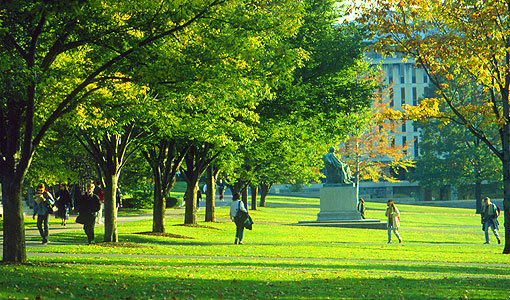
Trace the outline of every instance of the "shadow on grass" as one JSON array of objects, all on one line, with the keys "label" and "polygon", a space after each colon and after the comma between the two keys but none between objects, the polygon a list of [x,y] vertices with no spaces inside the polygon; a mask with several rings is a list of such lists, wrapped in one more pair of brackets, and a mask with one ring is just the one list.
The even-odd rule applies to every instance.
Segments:
[{"label": "shadow on grass", "polygon": [[364,274],[359,272],[343,273],[334,272],[322,273],[257,270],[226,270],[222,269],[208,270],[167,268],[163,267],[155,268],[112,266],[63,265],[39,264],[17,266],[0,265],[0,271],[3,275],[0,281],[0,298],[21,298],[64,299],[68,298],[87,299],[230,299],[329,299],[333,298],[362,299],[484,299],[500,299],[508,296],[507,286],[510,280],[498,278],[461,278],[441,277],[437,278],[396,276],[389,272],[380,275]]}]

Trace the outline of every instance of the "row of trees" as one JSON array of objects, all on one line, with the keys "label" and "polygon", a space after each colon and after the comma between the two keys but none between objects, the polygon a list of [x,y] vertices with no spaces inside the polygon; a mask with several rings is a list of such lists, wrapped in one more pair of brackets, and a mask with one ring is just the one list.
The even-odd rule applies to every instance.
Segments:
[{"label": "row of trees", "polygon": [[[105,183],[105,242],[116,242],[118,237],[114,199],[121,173],[129,159],[136,158],[140,169],[149,169],[154,183],[154,231],[163,233],[165,202],[179,171],[187,183],[185,224],[196,223],[196,193],[200,177],[207,171],[208,186],[212,187],[220,171],[237,192],[257,183],[268,189],[274,182],[293,180],[308,181],[319,176],[320,158],[327,148],[351,129],[362,126],[364,120],[354,115],[370,106],[372,90],[377,84],[362,61],[363,31],[356,26],[335,24],[340,11],[333,0],[300,1],[268,1],[218,0],[146,2],[141,0],[119,1],[3,1],[0,7],[0,92],[0,174],[4,211],[3,261],[24,263],[26,258],[22,201],[23,181],[32,165],[31,179],[66,180],[70,177],[81,178],[93,170]],[[213,205],[208,205],[208,219],[214,220]],[[77,149],[86,149],[88,159]]]}]

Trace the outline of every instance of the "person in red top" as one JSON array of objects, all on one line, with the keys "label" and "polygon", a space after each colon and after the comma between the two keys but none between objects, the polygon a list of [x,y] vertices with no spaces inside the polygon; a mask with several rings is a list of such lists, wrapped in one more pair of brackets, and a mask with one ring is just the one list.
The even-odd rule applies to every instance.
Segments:
[{"label": "person in red top", "polygon": [[103,209],[104,205],[104,195],[101,186],[101,182],[99,179],[96,183],[94,190],[94,194],[98,196],[100,201],[100,208],[98,212],[97,211],[97,216],[95,220],[95,221],[97,224],[101,224],[103,223],[102,218]]}]

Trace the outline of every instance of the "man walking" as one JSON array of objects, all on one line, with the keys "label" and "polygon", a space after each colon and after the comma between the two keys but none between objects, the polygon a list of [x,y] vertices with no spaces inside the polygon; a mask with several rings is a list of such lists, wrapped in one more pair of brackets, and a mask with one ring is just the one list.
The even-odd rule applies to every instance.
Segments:
[{"label": "man walking", "polygon": [[485,240],[486,240],[485,244],[490,244],[489,235],[489,227],[492,227],[493,232],[497,239],[499,245],[501,242],[500,237],[498,231],[497,232],[499,223],[497,220],[498,214],[498,210],[496,205],[490,201],[489,197],[486,197],[482,206],[481,216],[483,227],[482,227],[485,233]]}]

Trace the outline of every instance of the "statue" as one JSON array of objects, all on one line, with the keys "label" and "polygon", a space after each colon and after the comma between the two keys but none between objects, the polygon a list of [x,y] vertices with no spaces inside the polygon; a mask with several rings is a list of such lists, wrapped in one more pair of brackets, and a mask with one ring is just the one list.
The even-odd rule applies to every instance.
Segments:
[{"label": "statue", "polygon": [[351,177],[351,172],[349,166],[338,159],[335,154],[335,147],[331,146],[328,153],[323,156],[323,159],[325,167],[326,182],[334,184],[336,183],[345,184],[352,184]]}]

